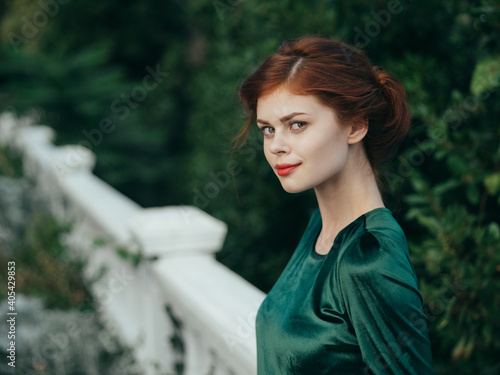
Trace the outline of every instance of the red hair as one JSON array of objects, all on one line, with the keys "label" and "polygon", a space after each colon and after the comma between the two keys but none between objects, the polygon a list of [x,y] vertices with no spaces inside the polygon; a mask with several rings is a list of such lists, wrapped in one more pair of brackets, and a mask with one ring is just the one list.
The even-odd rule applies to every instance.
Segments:
[{"label": "red hair", "polygon": [[334,110],[342,123],[356,123],[368,121],[368,131],[363,141],[367,156],[373,168],[394,156],[399,145],[409,130],[411,116],[406,100],[405,90],[401,84],[394,76],[378,66],[373,67],[366,55],[358,49],[340,42],[317,36],[308,36],[297,39],[284,41],[276,53],[267,58],[257,70],[244,81],[239,91],[239,96],[248,114],[248,121],[234,139],[236,148],[244,144],[248,136],[249,131],[256,118],[257,100],[262,96],[282,87],[296,95],[315,95],[321,102]]}]

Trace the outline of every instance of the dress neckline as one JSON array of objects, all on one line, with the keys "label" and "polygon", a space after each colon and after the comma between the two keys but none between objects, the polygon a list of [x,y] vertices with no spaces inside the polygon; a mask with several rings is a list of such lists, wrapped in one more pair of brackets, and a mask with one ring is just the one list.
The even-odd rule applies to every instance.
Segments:
[{"label": "dress neckline", "polygon": [[351,227],[360,221],[380,211],[387,211],[392,214],[392,212],[386,207],[377,207],[361,215],[348,224],[342,229],[338,233],[335,238],[331,248],[328,253],[324,254],[320,254],[315,251],[315,245],[321,231],[322,227],[322,220],[321,215],[318,207],[317,211],[318,219],[318,224],[314,230],[310,238],[311,238],[309,246],[310,252],[312,258],[318,260],[325,260],[335,247],[338,246],[338,242],[343,234]]}]

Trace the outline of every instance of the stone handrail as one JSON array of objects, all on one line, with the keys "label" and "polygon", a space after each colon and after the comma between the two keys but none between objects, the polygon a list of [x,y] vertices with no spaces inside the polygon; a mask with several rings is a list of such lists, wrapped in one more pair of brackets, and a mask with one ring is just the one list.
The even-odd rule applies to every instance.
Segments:
[{"label": "stone handrail", "polygon": [[24,175],[35,183],[37,197],[45,202],[58,220],[71,223],[72,229],[63,241],[72,254],[85,260],[84,277],[97,303],[97,310],[102,321],[125,344],[131,348],[143,374],[183,374],[188,375],[228,374],[256,375],[255,317],[257,309],[266,295],[216,260],[214,254],[221,249],[227,230],[227,225],[193,206],[174,206],[144,209],[91,173],[95,160],[94,153],[79,145],[57,147],[52,144],[54,132],[46,126],[34,125],[31,117],[17,118],[10,112],[0,115],[0,145],[17,150],[23,156]]}]

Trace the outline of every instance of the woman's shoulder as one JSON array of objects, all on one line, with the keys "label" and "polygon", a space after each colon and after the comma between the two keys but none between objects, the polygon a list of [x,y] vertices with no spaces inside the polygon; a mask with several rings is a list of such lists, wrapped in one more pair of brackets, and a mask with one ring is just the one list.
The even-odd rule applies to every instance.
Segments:
[{"label": "woman's shoulder", "polygon": [[394,271],[414,274],[414,270],[410,259],[406,237],[400,225],[394,218],[390,210],[386,208],[382,208],[368,213],[357,230],[352,232],[342,241],[344,246],[341,246],[339,250],[339,260],[338,267],[345,273],[373,273],[378,274],[385,272],[394,272]]}]

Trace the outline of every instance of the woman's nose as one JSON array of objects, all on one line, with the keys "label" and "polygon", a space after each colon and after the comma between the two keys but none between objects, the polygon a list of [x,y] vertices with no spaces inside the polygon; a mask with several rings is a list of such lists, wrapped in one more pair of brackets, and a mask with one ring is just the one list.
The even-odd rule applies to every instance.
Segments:
[{"label": "woman's nose", "polygon": [[290,150],[286,135],[281,131],[276,131],[273,136],[270,143],[269,147],[269,151],[274,154],[284,153],[288,153]]}]

